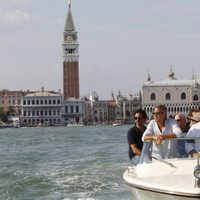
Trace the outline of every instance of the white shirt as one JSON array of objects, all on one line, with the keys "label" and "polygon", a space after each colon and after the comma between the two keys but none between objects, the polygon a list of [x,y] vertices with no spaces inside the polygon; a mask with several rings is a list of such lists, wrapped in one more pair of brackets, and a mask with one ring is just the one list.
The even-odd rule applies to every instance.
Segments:
[{"label": "white shirt", "polygon": [[[193,150],[200,151],[200,140],[188,140],[187,142],[186,140],[185,148],[187,153],[188,153]],[[187,137],[193,138],[200,137],[200,122],[197,123],[192,125],[187,134]]]},{"label": "white shirt", "polygon": [[[172,133],[174,133],[177,137],[181,137],[182,133],[182,132],[177,123],[176,120],[175,120],[171,118],[167,118],[165,122],[165,128],[161,131],[158,126],[157,122],[155,120],[151,120],[147,127],[147,128],[144,133],[142,139],[144,142],[144,137],[147,135],[162,135]],[[152,156],[154,156],[158,158],[166,158],[175,157],[176,155],[176,141],[164,140],[160,145],[156,145],[153,141],[153,145]]]}]

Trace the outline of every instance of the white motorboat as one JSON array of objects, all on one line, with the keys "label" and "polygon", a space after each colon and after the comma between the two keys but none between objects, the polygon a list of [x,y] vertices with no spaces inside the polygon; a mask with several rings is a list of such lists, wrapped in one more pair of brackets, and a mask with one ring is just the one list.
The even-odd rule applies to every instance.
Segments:
[{"label": "white motorboat", "polygon": [[66,125],[69,127],[76,127],[85,126],[81,123],[70,123]]},{"label": "white motorboat", "polygon": [[122,126],[122,123],[113,123],[113,126]]},{"label": "white motorboat", "polygon": [[[186,139],[180,138],[165,141],[169,143],[173,141],[175,145],[176,154],[173,153],[173,156],[169,156],[172,150],[169,147],[173,145],[168,145],[168,147],[161,156],[159,156],[158,147],[152,142],[148,142],[144,143],[143,149],[140,161],[138,165],[134,166],[135,165],[129,166],[122,176],[124,181],[131,189],[136,199],[141,200],[154,200],[158,199],[165,200],[200,200],[200,169],[199,158],[194,158],[190,157],[182,151],[185,145]],[[200,140],[198,138],[194,140]]]}]

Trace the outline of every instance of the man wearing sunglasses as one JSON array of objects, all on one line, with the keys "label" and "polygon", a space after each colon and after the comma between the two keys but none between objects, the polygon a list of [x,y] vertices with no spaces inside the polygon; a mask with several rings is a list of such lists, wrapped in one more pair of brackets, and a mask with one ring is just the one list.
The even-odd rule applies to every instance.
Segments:
[{"label": "man wearing sunglasses", "polygon": [[[187,135],[187,133],[190,127],[188,123],[187,124],[187,119],[183,113],[177,113],[174,118],[175,118],[176,121],[182,132],[182,137],[186,137]],[[180,157],[188,157],[188,155],[185,149],[185,140],[178,140],[177,143],[177,155]]]},{"label": "man wearing sunglasses", "polygon": [[134,119],[135,125],[128,131],[127,136],[128,143],[129,147],[129,154],[130,162],[135,165],[138,164],[140,158],[141,152],[143,145],[142,139],[141,139],[143,134],[146,129],[146,126],[144,125],[147,119],[147,115],[145,111],[141,109],[139,109],[135,111],[134,115]]},{"label": "man wearing sunglasses", "polygon": [[174,157],[176,153],[176,145],[175,141],[170,141],[165,139],[167,139],[179,137],[183,134],[176,121],[177,120],[167,117],[167,109],[165,105],[159,105],[154,108],[153,114],[153,118],[148,125],[146,130],[143,135],[142,139],[144,142],[147,141],[155,141],[153,142],[154,148],[153,146],[154,152],[152,152],[153,156],[157,157],[158,158],[165,158]]}]

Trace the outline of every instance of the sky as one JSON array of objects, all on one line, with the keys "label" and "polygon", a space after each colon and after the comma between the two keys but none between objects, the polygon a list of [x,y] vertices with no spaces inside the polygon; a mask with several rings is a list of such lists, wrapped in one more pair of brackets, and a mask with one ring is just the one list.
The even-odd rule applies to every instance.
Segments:
[{"label": "sky", "polygon": [[[84,96],[96,91],[100,99],[109,99],[112,91],[116,96],[120,91],[122,95],[137,94],[141,88],[142,84],[146,79],[149,72],[153,81],[166,79],[171,67],[177,79],[191,79],[192,75],[196,75],[199,79],[200,69],[200,0],[194,0],[103,0],[72,0],[72,13],[76,30],[78,33],[79,51],[80,95]],[[36,91],[40,90],[42,86],[47,90],[63,91],[63,77],[62,73],[63,69],[62,50],[63,32],[67,14],[68,4],[68,0],[0,0],[0,90],[4,89],[15,90],[32,90]]]}]

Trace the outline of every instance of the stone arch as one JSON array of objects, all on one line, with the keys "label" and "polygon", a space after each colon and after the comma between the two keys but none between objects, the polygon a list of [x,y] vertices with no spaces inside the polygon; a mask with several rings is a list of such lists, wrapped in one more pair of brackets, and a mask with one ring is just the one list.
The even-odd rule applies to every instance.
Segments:
[{"label": "stone arch", "polygon": [[150,98],[152,99],[150,100],[156,100],[156,96],[155,93],[152,93]]},{"label": "stone arch", "polygon": [[171,94],[170,93],[166,93],[165,98],[167,100],[171,100]]},{"label": "stone arch", "polygon": [[187,93],[183,92],[181,94],[181,100],[182,100],[186,99],[186,94]]},{"label": "stone arch", "polygon": [[196,93],[193,97],[194,102],[195,101],[199,100],[198,95]]}]

